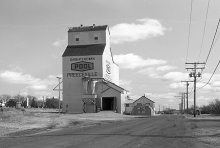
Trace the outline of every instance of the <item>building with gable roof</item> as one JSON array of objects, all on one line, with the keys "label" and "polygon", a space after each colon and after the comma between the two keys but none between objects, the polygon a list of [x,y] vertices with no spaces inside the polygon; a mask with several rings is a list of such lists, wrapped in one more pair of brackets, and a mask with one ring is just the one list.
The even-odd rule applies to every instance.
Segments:
[{"label": "building with gable roof", "polygon": [[63,107],[62,111],[69,113],[81,113],[96,112],[99,110],[110,110],[114,111],[118,113],[122,113],[125,111],[125,107],[124,103],[127,96],[128,91],[123,88],[119,86],[119,67],[114,61],[110,45],[110,33],[109,29],[107,25],[97,26],[94,25],[90,26],[82,26],[77,27],[70,27],[68,31],[68,45],[62,56],[63,60]]},{"label": "building with gable roof", "polygon": [[143,97],[142,95],[139,99],[135,100],[126,100],[125,103],[125,112],[126,114],[137,115],[155,115],[155,102],[151,100],[144,95]]}]

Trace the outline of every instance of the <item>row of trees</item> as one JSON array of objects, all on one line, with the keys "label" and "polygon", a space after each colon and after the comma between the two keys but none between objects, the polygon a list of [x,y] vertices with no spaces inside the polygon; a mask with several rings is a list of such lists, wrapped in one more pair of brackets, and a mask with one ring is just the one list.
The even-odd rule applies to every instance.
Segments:
[{"label": "row of trees", "polygon": [[[28,106],[34,108],[59,108],[59,99],[53,98],[55,97],[51,98],[47,98],[44,100],[40,100],[38,99],[34,96],[29,95],[27,96],[18,95],[12,96],[5,94],[0,96],[0,103],[4,102],[8,102],[9,100],[13,100],[18,103],[18,102],[22,104],[20,105],[26,108],[27,106],[27,98],[29,98]],[[60,100],[60,108],[62,108],[62,100]]]},{"label": "row of trees", "polygon": [[204,105],[201,107],[200,107],[202,115],[203,114],[213,114],[220,115],[220,100],[219,99],[215,99],[214,101],[209,102],[209,104],[208,105]]},{"label": "row of trees", "polygon": [[[200,107],[198,106],[195,107],[201,111],[201,114],[209,114],[220,115],[220,101],[219,99],[215,99],[214,101],[209,102],[209,104],[208,105],[204,105]],[[189,106],[188,112],[186,109],[185,112],[186,113],[188,113],[193,114],[194,112],[194,106],[193,104],[190,108]],[[166,109],[162,111],[166,114],[172,114],[175,110],[167,108],[168,109]]]}]

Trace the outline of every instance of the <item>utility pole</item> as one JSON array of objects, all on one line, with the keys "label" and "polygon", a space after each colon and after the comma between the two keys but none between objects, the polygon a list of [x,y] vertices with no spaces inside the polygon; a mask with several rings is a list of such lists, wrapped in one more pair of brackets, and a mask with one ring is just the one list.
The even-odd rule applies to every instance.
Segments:
[{"label": "utility pole", "polygon": [[43,97],[43,101],[42,108],[44,108],[44,95]]},{"label": "utility pole", "polygon": [[187,93],[182,93],[183,97],[183,101],[184,109],[184,115],[185,113],[185,94]]},{"label": "utility pole", "polygon": [[180,92],[181,102],[182,113],[184,114],[185,112],[185,95],[184,94],[186,93]]},{"label": "utility pole", "polygon": [[181,100],[180,107],[179,107],[181,111],[181,115],[182,113],[183,107],[182,100],[182,96],[173,96],[176,97],[181,97]]},{"label": "utility pole", "polygon": [[193,81],[180,81],[182,82],[186,82],[186,87],[187,85],[186,89],[186,93],[187,105],[187,115],[188,113],[188,93],[189,95],[188,90],[189,82],[195,82]]},{"label": "utility pole", "polygon": [[206,64],[204,63],[200,63],[196,62],[198,63],[195,62],[193,63],[184,63],[187,64],[193,64],[194,66],[194,68],[186,68],[188,71],[188,69],[192,69],[193,73],[192,71],[189,75],[190,77],[194,77],[194,117],[196,117],[196,83],[197,77],[200,77],[201,75],[201,74],[199,71],[197,74],[196,70],[199,69],[204,69],[204,67],[197,67],[197,65],[202,64]]}]

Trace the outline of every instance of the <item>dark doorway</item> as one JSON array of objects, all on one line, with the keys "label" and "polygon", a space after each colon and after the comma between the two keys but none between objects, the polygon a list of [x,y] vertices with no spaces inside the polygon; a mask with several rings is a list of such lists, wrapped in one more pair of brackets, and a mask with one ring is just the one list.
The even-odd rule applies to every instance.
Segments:
[{"label": "dark doorway", "polygon": [[114,105],[115,107],[114,102],[114,97],[103,97],[102,100],[102,110],[114,110]]}]

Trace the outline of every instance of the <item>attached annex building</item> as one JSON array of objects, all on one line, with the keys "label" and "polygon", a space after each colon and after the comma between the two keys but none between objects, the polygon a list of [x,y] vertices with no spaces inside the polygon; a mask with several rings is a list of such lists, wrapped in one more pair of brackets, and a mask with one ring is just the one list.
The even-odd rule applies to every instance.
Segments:
[{"label": "attached annex building", "polygon": [[69,28],[68,33],[68,45],[65,51],[62,56],[63,60],[63,112],[70,113],[82,113],[95,112],[98,110],[111,110],[121,114],[125,111],[125,107],[124,103],[127,96],[127,90],[126,90],[119,86],[119,67],[115,64],[111,50],[110,43],[110,33],[109,29],[107,25],[99,26],[81,26],[79,27],[73,27]]}]

